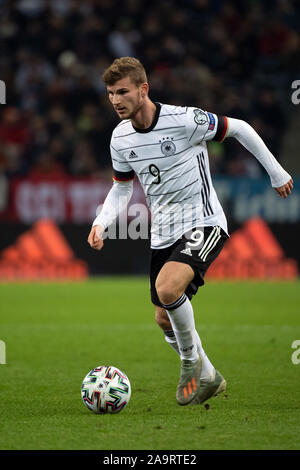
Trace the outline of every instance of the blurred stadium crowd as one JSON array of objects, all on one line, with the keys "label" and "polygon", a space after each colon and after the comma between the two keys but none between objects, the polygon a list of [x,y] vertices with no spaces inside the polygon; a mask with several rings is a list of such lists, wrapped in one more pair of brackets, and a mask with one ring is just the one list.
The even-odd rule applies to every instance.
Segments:
[{"label": "blurred stadium crowd", "polygon": [[[0,108],[0,171],[9,178],[20,175],[55,177],[59,175],[92,176],[110,176],[110,164],[109,143],[112,130],[117,123],[117,117],[108,101],[101,77],[104,70],[117,56],[134,56],[140,58],[148,73],[151,99],[172,104],[197,106],[209,111],[247,120],[257,131],[279,160],[282,141],[288,122],[286,91],[299,72],[300,56],[300,2],[291,0],[248,0],[243,1],[199,0],[154,0],[150,2],[142,0],[0,0],[0,79],[5,82],[7,89],[7,105]],[[254,160],[237,144],[225,141],[224,145],[211,144],[213,172],[234,175],[256,176],[261,170]]]}]

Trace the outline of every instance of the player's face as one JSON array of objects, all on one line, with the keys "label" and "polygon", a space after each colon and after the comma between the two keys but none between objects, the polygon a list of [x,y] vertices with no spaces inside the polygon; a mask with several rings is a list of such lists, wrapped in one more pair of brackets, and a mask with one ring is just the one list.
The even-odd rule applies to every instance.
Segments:
[{"label": "player's face", "polygon": [[107,90],[109,98],[120,119],[132,119],[140,109],[143,105],[145,96],[147,96],[148,86],[147,82],[138,86],[131,81],[130,77],[126,77],[116,82],[113,86],[107,86]]}]

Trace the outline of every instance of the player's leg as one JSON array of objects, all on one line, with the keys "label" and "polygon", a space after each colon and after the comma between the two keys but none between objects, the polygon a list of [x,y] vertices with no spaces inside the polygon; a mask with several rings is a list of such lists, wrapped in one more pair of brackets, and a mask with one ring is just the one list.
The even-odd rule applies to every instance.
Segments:
[{"label": "player's leg", "polygon": [[[212,227],[204,227],[193,229],[193,236],[189,235],[189,241],[182,244],[178,244],[174,249],[165,266],[172,261],[182,263],[187,263],[193,270],[195,275],[192,282],[187,287],[186,291],[190,298],[197,292],[198,287],[204,285],[204,277],[208,268],[217,257],[221,251],[225,241],[228,237],[224,231],[217,225]],[[202,403],[212,396],[216,395],[226,389],[226,381],[214,367],[209,376],[200,380],[200,386],[197,392],[197,397],[190,403]],[[200,244],[198,240],[202,242]]]},{"label": "player's leg", "polygon": [[186,288],[190,283],[194,276],[194,272],[190,266],[186,264],[171,261],[164,264],[157,277],[155,285],[156,291],[160,302],[167,312],[171,325],[176,337],[179,348],[181,359],[197,361],[198,355],[195,340],[195,327],[193,310],[185,293]]},{"label": "player's leg", "polygon": [[[160,312],[167,312],[162,306],[157,294],[155,286],[159,274],[162,269],[171,256],[174,255],[174,248],[175,250],[175,256],[180,256],[180,265],[186,261],[181,261],[182,256],[181,251],[183,247],[179,244],[182,242],[179,242],[174,245],[165,249],[155,250],[151,250],[150,277],[151,298],[152,302],[157,308],[161,308]],[[173,329],[171,323],[167,323],[164,320],[160,319],[158,312],[156,318],[159,324],[162,329],[166,328],[170,328],[169,324],[170,324],[173,333]],[[191,284],[188,288],[189,294],[189,299],[197,290],[198,286],[203,284],[198,281],[196,286]],[[189,277],[186,281],[182,286],[177,286],[177,290],[179,287],[179,292],[184,292],[187,282],[192,278],[191,271],[189,271]],[[196,342],[198,347],[198,338],[201,345],[199,336],[195,329]],[[203,363],[204,365],[204,371],[206,362],[205,357]],[[183,403],[181,404],[187,404],[189,401],[189,399]],[[192,361],[187,361],[188,365],[190,365]],[[180,282],[182,282],[182,276],[180,276]],[[193,284],[197,281],[194,279]],[[176,339],[176,345],[178,349],[177,343]],[[204,357],[204,353],[203,352],[202,357]],[[210,365],[209,361],[207,365]],[[202,382],[202,376],[201,379]]]},{"label": "player's leg", "polygon": [[[155,306],[155,320],[158,325],[162,330],[164,334],[166,342],[175,350],[180,357],[180,354],[176,338],[168,315],[165,309],[159,306]],[[203,348],[202,343],[197,330],[195,330],[197,350],[199,355],[201,355],[203,363],[201,374],[201,379],[209,379],[213,375],[214,371],[214,367],[210,361]]]},{"label": "player's leg", "polygon": [[171,261],[164,264],[157,277],[155,285],[156,290],[160,303],[167,312],[172,328],[176,337],[181,359],[181,372],[176,394],[177,402],[181,405],[186,405],[194,399],[200,386],[200,379],[202,368],[202,359],[197,350],[195,326],[193,308],[188,298],[184,292],[193,279],[194,275],[193,269],[188,265],[184,263]]},{"label": "player's leg", "polygon": [[180,356],[179,350],[177,342],[176,337],[173,330],[167,313],[165,309],[161,307],[157,306],[155,306],[155,320],[158,325],[162,330],[163,331],[166,342],[174,349],[176,353]]}]

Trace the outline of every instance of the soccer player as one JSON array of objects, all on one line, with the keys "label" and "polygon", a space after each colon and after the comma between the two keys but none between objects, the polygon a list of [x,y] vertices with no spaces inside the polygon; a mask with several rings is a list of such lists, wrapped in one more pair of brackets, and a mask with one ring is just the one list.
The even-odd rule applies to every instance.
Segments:
[{"label": "soccer player", "polygon": [[227,221],[213,186],[210,173],[206,141],[211,140],[221,142],[227,137],[233,137],[255,156],[269,174],[272,186],[281,198],[285,198],[290,194],[293,186],[293,179],[281,166],[252,127],[242,120],[215,114],[193,107],[184,107],[153,102],[148,95],[149,87],[144,67],[136,58],[124,57],[114,61],[106,70],[102,77],[107,89],[109,99],[121,121],[112,132],[111,151],[114,183],[106,198],[101,213],[95,218],[88,240],[90,246],[99,251],[103,246],[102,234],[127,205],[132,195],[134,174],[137,176],[144,191],[151,214],[151,262],[150,271],[151,299],[155,307],[155,320],[163,331],[166,340],[180,356],[181,362],[180,376],[176,394],[178,404],[200,403],[225,390],[226,382],[207,357],[196,329],[191,298],[204,283],[205,272],[220,252],[228,236]]}]

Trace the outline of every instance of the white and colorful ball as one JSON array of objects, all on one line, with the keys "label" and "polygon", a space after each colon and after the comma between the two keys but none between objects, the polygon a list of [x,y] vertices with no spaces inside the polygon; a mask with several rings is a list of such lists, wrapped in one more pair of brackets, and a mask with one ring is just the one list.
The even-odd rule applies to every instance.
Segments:
[{"label": "white and colorful ball", "polygon": [[81,387],[81,392],[82,400],[89,410],[99,414],[110,413],[114,414],[119,412],[127,406],[131,396],[131,385],[127,375],[117,368],[112,366],[99,366],[89,372],[83,380]]}]

